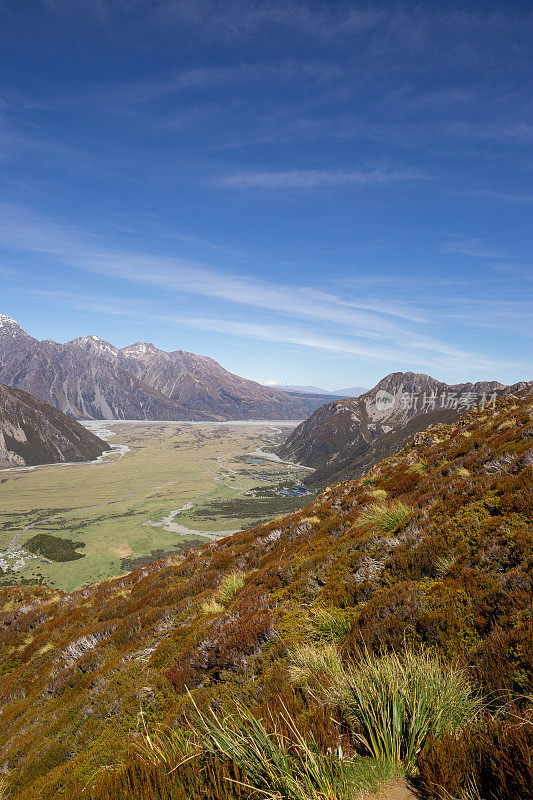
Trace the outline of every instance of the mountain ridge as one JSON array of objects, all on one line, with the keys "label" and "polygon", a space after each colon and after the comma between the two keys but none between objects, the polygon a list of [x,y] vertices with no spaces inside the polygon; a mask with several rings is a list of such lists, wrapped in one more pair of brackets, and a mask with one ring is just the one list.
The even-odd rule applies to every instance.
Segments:
[{"label": "mountain ridge", "polygon": [[63,344],[49,339],[40,341],[30,336],[10,317],[0,314],[0,381],[20,388],[74,417],[93,419],[145,419],[215,421],[238,419],[303,419],[312,409],[309,404],[280,390],[265,387],[229,372],[211,358],[177,350],[170,352],[160,350],[150,343],[137,342],[120,349],[93,334],[76,338]]},{"label": "mountain ridge", "polygon": [[330,394],[340,396],[352,397],[356,397],[367,392],[368,390],[367,388],[359,386],[352,387],[344,388],[334,391],[330,392]]},{"label": "mountain ridge", "polygon": [[528,385],[525,381],[508,387],[494,380],[450,385],[422,373],[396,372],[385,376],[375,387],[359,397],[334,401],[318,409],[292,431],[285,442],[277,451],[282,458],[295,461],[316,470],[304,480],[309,485],[318,486],[327,482],[357,477],[379,460],[386,457],[404,445],[414,435],[437,423],[451,423],[463,413],[484,400],[492,403],[499,394],[522,390]]}]

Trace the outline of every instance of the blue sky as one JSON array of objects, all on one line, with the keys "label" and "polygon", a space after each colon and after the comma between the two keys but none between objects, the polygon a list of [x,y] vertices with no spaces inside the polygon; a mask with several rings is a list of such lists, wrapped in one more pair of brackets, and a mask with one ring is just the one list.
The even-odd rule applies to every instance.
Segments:
[{"label": "blue sky", "polygon": [[508,382],[531,377],[532,209],[532,72],[533,8],[530,3],[322,3],[179,0],[0,0],[0,268],[2,312],[14,316],[31,335],[63,341],[93,332],[120,347],[141,339],[165,349],[184,349],[214,357],[233,372],[264,382],[310,383],[332,389],[353,385],[371,386],[390,371],[418,370],[450,382],[495,378]]}]

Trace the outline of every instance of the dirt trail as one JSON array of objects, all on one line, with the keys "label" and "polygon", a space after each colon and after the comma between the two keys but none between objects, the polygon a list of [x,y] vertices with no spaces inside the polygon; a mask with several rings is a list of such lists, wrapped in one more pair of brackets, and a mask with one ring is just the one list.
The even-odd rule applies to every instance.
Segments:
[{"label": "dirt trail", "polygon": [[416,795],[412,792],[407,783],[403,780],[399,779],[392,784],[386,787],[381,791],[367,798],[367,800],[416,800]]}]

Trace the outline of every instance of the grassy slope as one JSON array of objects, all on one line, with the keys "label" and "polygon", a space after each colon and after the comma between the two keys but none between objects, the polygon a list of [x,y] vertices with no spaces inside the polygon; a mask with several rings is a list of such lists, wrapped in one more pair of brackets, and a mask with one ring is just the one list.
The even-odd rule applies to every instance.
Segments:
[{"label": "grassy slope", "polygon": [[[533,690],[533,595],[532,398],[499,400],[495,413],[473,411],[452,426],[439,426],[417,437],[415,443],[376,466],[367,477],[329,487],[306,508],[280,520],[240,533],[188,555],[148,566],[132,574],[66,596],[42,587],[0,589],[0,723],[3,767],[9,768],[16,799],[64,797],[90,780],[98,766],[124,758],[128,734],[138,729],[141,703],[148,721],[176,721],[186,703],[185,686],[191,687],[199,705],[240,696],[253,706],[288,694],[287,649],[309,637],[309,609],[326,605],[341,619],[341,643],[345,652],[355,652],[363,639],[371,650],[383,647],[402,649],[406,640],[428,644],[448,660],[460,658],[487,692],[526,693]],[[244,583],[227,603],[205,608],[229,573],[244,572]],[[320,729],[320,711],[302,703],[298,711]],[[379,516],[380,506],[393,507],[387,518]]]}]

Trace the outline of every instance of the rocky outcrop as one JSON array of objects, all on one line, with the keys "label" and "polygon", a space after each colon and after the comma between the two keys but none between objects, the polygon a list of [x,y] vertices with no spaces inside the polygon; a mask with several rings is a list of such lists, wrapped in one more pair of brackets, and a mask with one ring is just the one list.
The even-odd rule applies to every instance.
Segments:
[{"label": "rocky outcrop", "polygon": [[95,459],[109,448],[108,444],[84,428],[81,424],[49,405],[36,399],[24,391],[0,384],[0,467],[35,465],[46,463],[86,461]]}]

